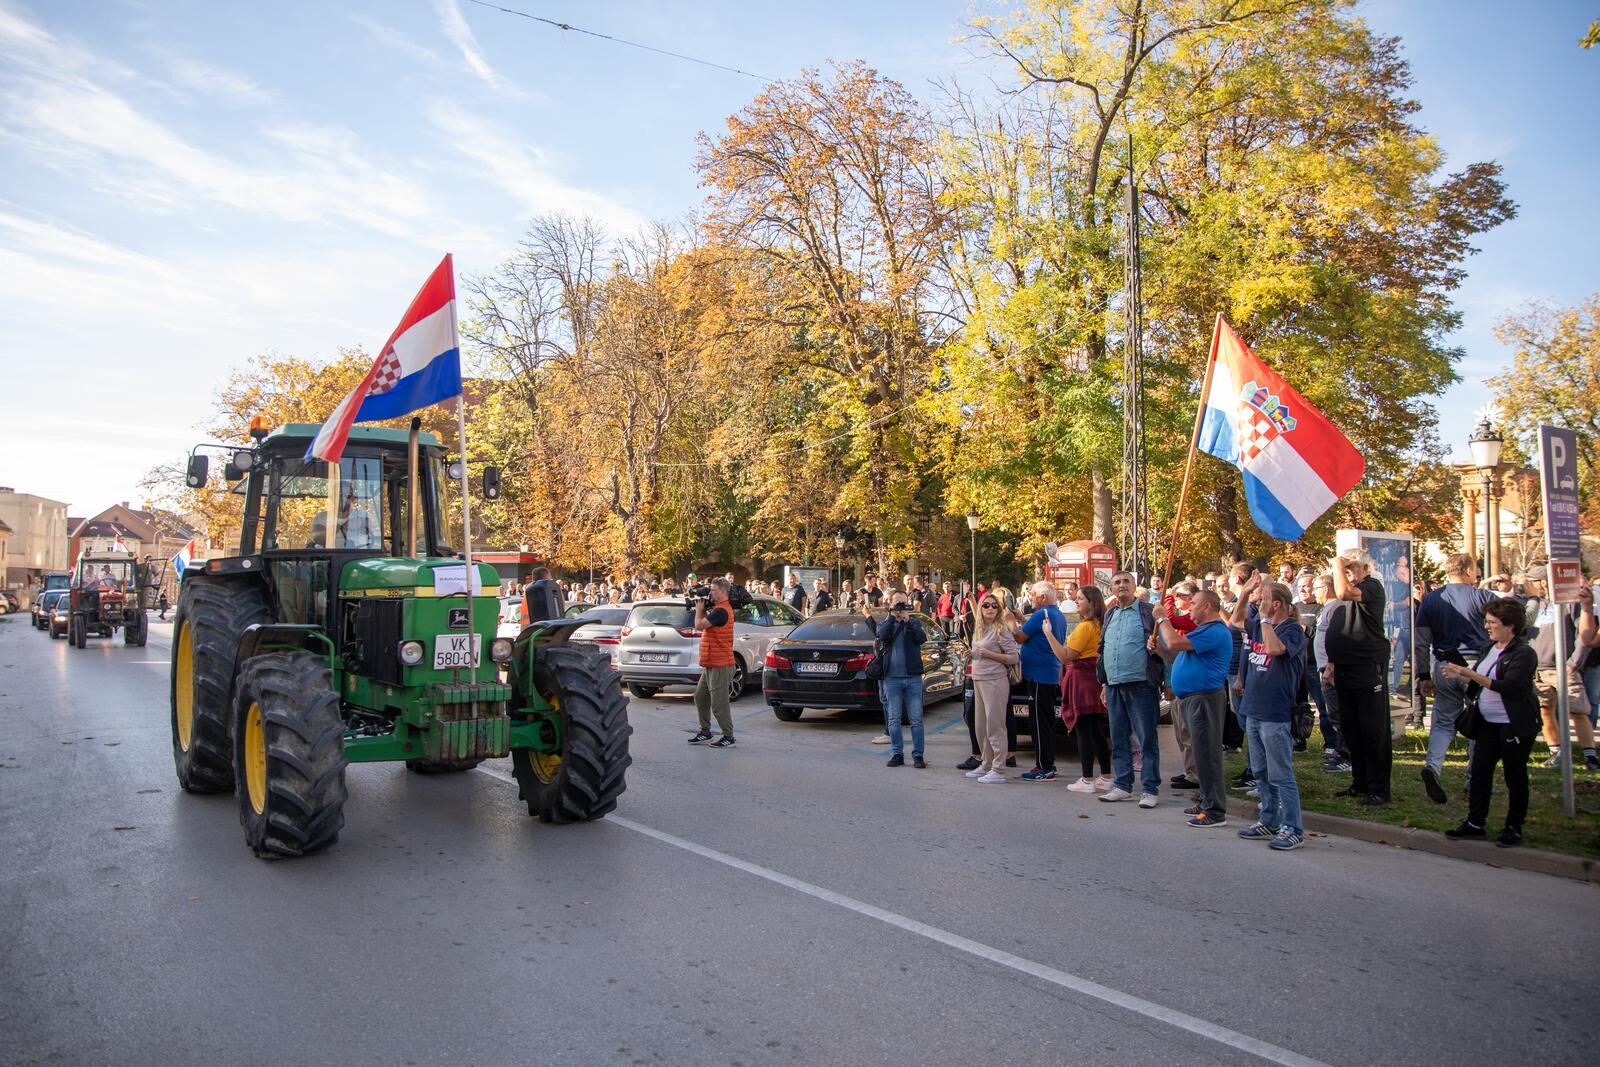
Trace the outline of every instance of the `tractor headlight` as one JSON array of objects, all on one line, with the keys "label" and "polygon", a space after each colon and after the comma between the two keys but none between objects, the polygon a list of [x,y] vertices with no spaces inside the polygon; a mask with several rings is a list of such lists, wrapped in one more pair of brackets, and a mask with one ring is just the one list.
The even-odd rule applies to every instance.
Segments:
[{"label": "tractor headlight", "polygon": [[424,645],[418,641],[405,641],[400,644],[398,650],[399,657],[402,663],[407,666],[416,666],[422,662],[424,655]]},{"label": "tractor headlight", "polygon": [[496,663],[505,663],[511,661],[513,654],[513,641],[508,638],[497,638],[490,644],[490,659]]}]

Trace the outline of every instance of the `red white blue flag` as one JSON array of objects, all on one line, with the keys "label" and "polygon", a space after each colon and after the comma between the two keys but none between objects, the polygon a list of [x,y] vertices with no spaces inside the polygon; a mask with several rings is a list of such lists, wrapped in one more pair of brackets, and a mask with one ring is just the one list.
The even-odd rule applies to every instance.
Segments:
[{"label": "red white blue flag", "polygon": [[171,559],[180,579],[193,560],[195,549],[195,541],[191,538]]},{"label": "red white blue flag", "polygon": [[1211,351],[1211,364],[1198,442],[1199,450],[1235,464],[1242,472],[1246,499],[1254,523],[1268,535],[1283,540],[1298,540],[1308,527],[1362,479],[1365,459],[1338,429],[1254,354],[1219,313]]},{"label": "red white blue flag", "polygon": [[336,463],[341,457],[352,425],[357,422],[390,420],[462,394],[456,306],[452,255],[447,254],[421,288],[360,384],[334,409],[308,450],[307,457]]}]

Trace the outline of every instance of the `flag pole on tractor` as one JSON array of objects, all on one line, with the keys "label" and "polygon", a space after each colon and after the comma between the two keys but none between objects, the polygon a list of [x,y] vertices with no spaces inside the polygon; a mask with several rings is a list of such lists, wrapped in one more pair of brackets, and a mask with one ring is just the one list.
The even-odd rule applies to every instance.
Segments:
[{"label": "flag pole on tractor", "polygon": [[1238,466],[1251,518],[1264,533],[1278,540],[1297,541],[1313,523],[1362,479],[1366,461],[1353,444],[1326,418],[1251,350],[1219,313],[1202,392],[1168,564],[1169,579],[1176,558],[1179,532],[1194,456],[1198,450]]},{"label": "flag pole on tractor", "polygon": [[[335,408],[308,449],[306,457],[328,463],[330,484],[337,476],[340,459],[353,423],[390,420],[456,397],[461,444],[461,487],[463,511],[465,588],[467,600],[469,656],[472,648],[472,606],[474,587],[466,471],[465,417],[452,254],[446,254],[423,284],[361,382]],[[330,530],[338,518],[338,502],[330,502]]]}]

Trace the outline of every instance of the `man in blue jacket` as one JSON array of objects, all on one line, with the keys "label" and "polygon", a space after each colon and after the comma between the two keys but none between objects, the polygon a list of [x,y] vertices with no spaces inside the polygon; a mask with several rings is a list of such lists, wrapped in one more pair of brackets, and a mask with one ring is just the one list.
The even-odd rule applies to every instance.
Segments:
[{"label": "man in blue jacket", "polygon": [[907,593],[896,590],[889,593],[889,616],[881,624],[874,618],[870,603],[863,608],[863,613],[875,637],[875,656],[882,659],[883,666],[879,686],[892,755],[885,766],[899,767],[904,765],[902,711],[911,724],[914,767],[924,769],[923,670],[921,647],[928,638],[921,622],[911,615]]}]

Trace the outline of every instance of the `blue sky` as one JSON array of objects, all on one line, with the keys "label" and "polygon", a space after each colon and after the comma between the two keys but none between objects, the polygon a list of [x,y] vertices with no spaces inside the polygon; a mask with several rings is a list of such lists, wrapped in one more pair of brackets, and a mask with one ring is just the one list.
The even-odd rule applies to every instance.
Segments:
[{"label": "blue sky", "polygon": [[[134,498],[141,473],[186,452],[221,380],[260,350],[328,357],[337,346],[379,344],[442,251],[454,250],[460,272],[489,270],[515,243],[533,213],[556,210],[591,214],[620,228],[682,215],[702,203],[692,166],[695,133],[716,129],[760,89],[756,80],[612,44],[455,0],[257,4],[169,1],[0,0],[0,385],[8,402],[0,426],[0,483],[70,502],[76,514]],[[1600,229],[1591,194],[1600,152],[1600,51],[1581,52],[1574,42],[1598,11],[1585,4],[1368,0],[1356,9],[1380,32],[1401,35],[1414,67],[1422,124],[1438,136],[1453,169],[1484,157],[1502,161],[1520,217],[1485,238],[1460,293],[1464,383],[1439,401],[1445,439],[1459,450],[1486,395],[1480,383],[1507,360],[1489,329],[1506,310],[1536,297],[1568,305],[1596,289]],[[990,71],[954,41],[970,5],[963,0],[778,4],[505,0],[505,6],[779,78],[831,59],[864,58],[926,99],[932,78],[981,79]]]}]

